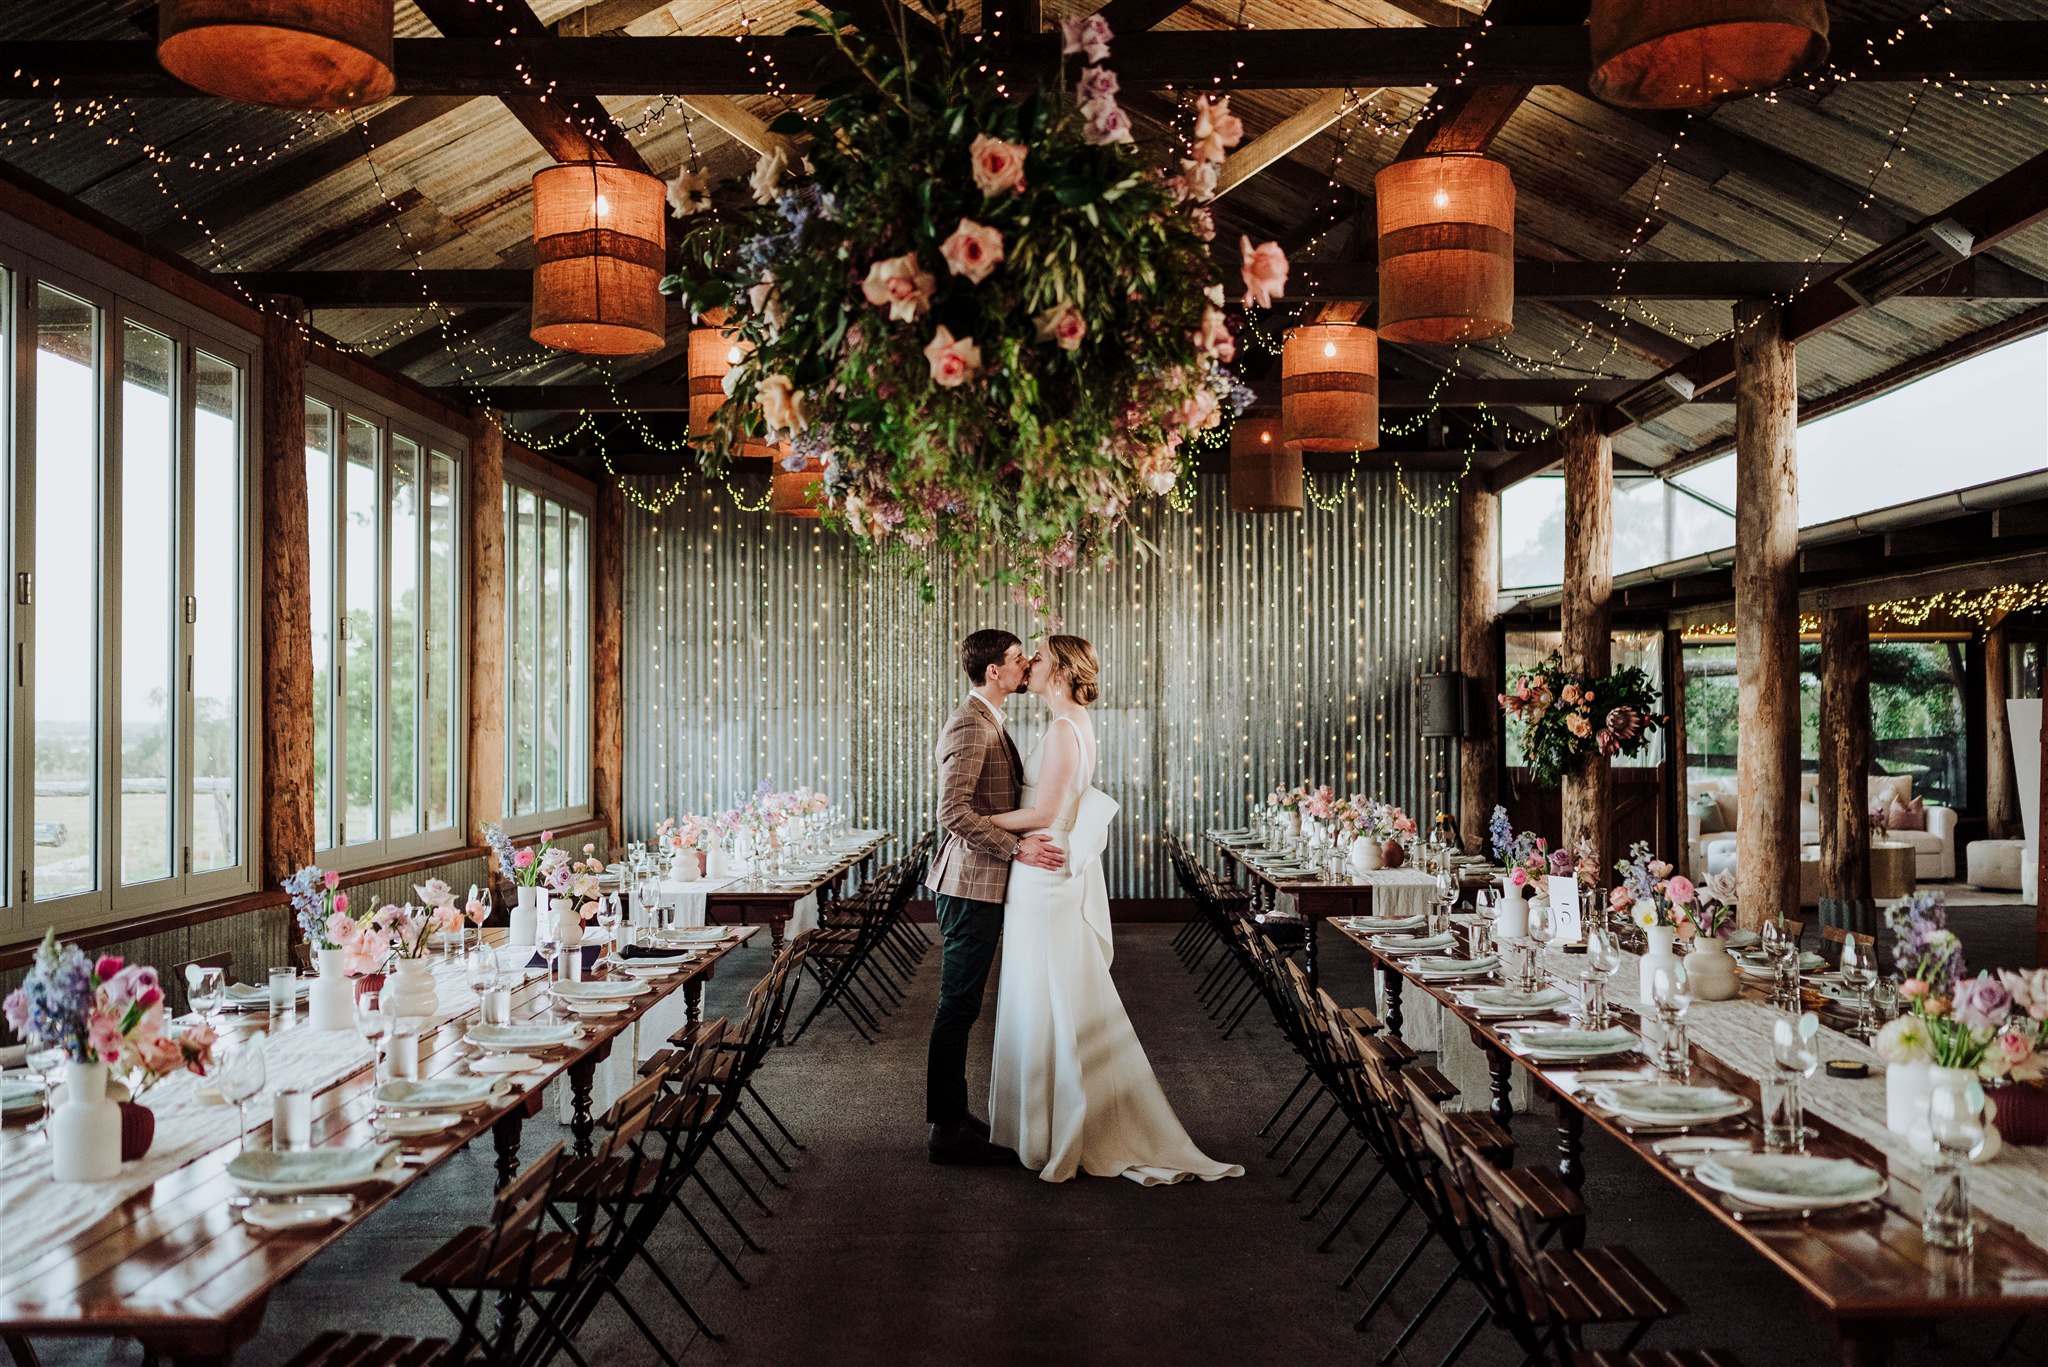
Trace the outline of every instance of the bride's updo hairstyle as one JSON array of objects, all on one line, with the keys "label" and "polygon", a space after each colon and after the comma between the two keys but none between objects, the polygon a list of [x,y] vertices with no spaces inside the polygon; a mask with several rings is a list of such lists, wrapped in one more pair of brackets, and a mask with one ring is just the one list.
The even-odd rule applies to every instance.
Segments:
[{"label": "bride's updo hairstyle", "polygon": [[1068,677],[1070,694],[1075,702],[1084,706],[1091,704],[1100,697],[1100,663],[1094,648],[1087,639],[1071,635],[1050,635],[1046,641],[1046,649],[1054,662]]}]

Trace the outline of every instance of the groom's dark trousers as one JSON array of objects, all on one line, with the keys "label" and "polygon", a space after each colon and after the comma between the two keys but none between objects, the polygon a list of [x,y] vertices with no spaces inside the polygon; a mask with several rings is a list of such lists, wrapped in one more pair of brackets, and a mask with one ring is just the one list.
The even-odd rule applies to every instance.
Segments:
[{"label": "groom's dark trousers", "polygon": [[927,1122],[943,1126],[954,1126],[970,1112],[966,1069],[971,1033],[983,1003],[986,984],[998,947],[1003,924],[1003,903],[976,900],[947,894],[936,895],[936,918],[943,936],[943,960],[939,1001],[932,1028],[928,1053]]}]

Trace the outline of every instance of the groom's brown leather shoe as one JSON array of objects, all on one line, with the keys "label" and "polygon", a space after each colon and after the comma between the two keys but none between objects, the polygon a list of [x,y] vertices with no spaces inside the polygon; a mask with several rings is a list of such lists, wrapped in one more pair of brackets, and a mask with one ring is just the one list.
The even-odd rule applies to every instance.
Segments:
[{"label": "groom's brown leather shoe", "polygon": [[950,1126],[933,1125],[927,1145],[928,1160],[934,1164],[976,1166],[1008,1166],[1018,1164],[1020,1160],[1013,1150],[993,1143],[974,1129],[966,1120]]}]

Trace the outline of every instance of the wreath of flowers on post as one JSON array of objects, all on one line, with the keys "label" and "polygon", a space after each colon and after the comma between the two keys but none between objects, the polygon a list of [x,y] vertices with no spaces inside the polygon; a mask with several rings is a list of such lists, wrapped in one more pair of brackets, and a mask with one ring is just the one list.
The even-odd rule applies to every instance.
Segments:
[{"label": "wreath of flowers on post", "polygon": [[[684,270],[663,285],[730,332],[737,353],[714,431],[692,434],[703,462],[721,471],[744,439],[790,442],[788,469],[823,468],[828,515],[860,542],[974,553],[991,544],[1009,546],[1028,570],[1057,571],[1098,553],[1139,497],[1172,493],[1189,444],[1250,403],[1250,393],[1226,367],[1236,351],[1210,207],[1223,158],[1245,131],[1224,97],[1197,97],[1190,156],[1168,170],[1137,153],[1107,57],[1112,33],[1099,15],[1065,21],[1061,88],[1016,94],[963,48],[959,13],[948,8],[936,38],[903,31],[892,49],[844,29],[848,15],[804,12],[851,60],[856,74],[821,88],[822,108],[780,115],[770,130],[810,144],[798,163],[778,147],[762,157],[750,180],[753,204],[712,209],[698,173],[682,177],[670,203],[686,219]],[[1241,242],[1244,306],[1268,307],[1284,288],[1288,264],[1278,245]]]},{"label": "wreath of flowers on post", "polygon": [[1634,665],[1600,677],[1568,673],[1555,652],[1535,668],[1513,679],[1497,700],[1505,716],[1520,720],[1524,727],[1522,747],[1525,760],[1539,782],[1549,787],[1585,765],[1594,755],[1633,756],[1642,752],[1654,731],[1669,720],[1653,711],[1658,698],[1646,672]]}]

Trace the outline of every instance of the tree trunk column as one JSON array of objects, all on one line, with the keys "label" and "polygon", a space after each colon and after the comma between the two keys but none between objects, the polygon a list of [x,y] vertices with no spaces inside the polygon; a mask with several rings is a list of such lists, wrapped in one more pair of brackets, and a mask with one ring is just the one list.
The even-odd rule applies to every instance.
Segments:
[{"label": "tree trunk column", "polygon": [[306,338],[301,323],[303,311],[298,299],[278,297],[264,301],[261,433],[262,471],[260,610],[261,636],[261,859],[264,883],[274,885],[313,859],[315,844],[315,775],[308,476],[305,443]]},{"label": "tree trunk column", "polygon": [[613,848],[623,842],[622,779],[624,745],[622,717],[624,550],[624,498],[615,479],[601,487],[597,501],[594,534],[593,707],[593,814],[606,821]]},{"label": "tree trunk column", "polygon": [[475,424],[468,465],[469,653],[468,819],[472,841],[484,823],[502,821],[504,808],[507,707],[506,678],[506,565],[504,515],[504,437],[492,414],[485,413]]},{"label": "tree trunk column", "polygon": [[2010,839],[2023,837],[2020,801],[2007,710],[2007,681],[2005,636],[2002,626],[1993,626],[1987,633],[1984,651],[1984,692],[1987,836],[1992,839]]},{"label": "tree trunk column", "polygon": [[[1592,676],[1605,675],[1611,670],[1610,604],[1612,584],[1613,503],[1613,462],[1611,440],[1598,430],[1595,409],[1583,406],[1575,409],[1559,434],[1565,484],[1565,525],[1563,583],[1561,597],[1562,661],[1567,672]],[[1572,852],[1583,837],[1591,840],[1601,870],[1615,862],[1611,847],[1612,793],[1611,760],[1598,754],[1581,770],[1563,779],[1563,848]]]},{"label": "tree trunk column", "polygon": [[1798,671],[1796,373],[1793,345],[1784,339],[1781,315],[1775,305],[1744,302],[1735,311],[1736,401],[1736,537],[1734,580],[1737,673],[1739,694],[1737,760],[1739,914],[1742,925],[1754,928],[1765,916],[1798,916],[1798,815],[1800,692]]},{"label": "tree trunk column", "polygon": [[1459,666],[1465,677],[1465,690],[1472,707],[1459,747],[1459,831],[1469,848],[1483,848],[1491,813],[1497,802],[1502,719],[1494,700],[1501,690],[1495,612],[1498,595],[1499,537],[1499,500],[1481,481],[1467,478],[1459,494],[1460,549],[1458,562]]},{"label": "tree trunk column", "polygon": [[1830,608],[1821,614],[1821,685],[1819,719],[1819,783],[1818,792],[1821,890],[1820,912],[1822,923],[1871,934],[1877,929],[1870,873],[1868,793],[1873,744],[1870,705],[1869,612],[1866,606]]}]

